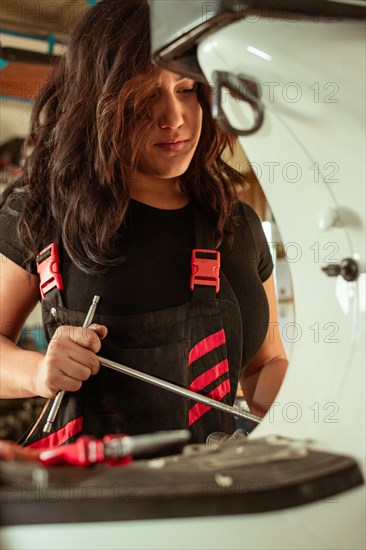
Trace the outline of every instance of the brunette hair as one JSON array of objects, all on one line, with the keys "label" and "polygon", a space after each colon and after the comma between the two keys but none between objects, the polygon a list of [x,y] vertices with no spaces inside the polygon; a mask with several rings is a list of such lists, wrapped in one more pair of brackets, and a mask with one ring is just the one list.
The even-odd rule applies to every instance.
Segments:
[{"label": "brunette hair", "polygon": [[[149,10],[146,0],[102,0],[87,11],[72,33],[67,51],[43,88],[34,106],[26,149],[22,178],[7,189],[2,199],[2,208],[14,190],[23,198],[18,218],[19,240],[29,263],[52,236],[55,227],[59,228],[64,246],[72,261],[85,272],[96,273],[123,261],[115,253],[114,239],[117,231],[124,219],[129,202],[128,175],[138,162],[138,152],[148,133],[149,128],[146,101],[158,71],[150,62],[150,33]],[[233,139],[217,127],[210,115],[210,91],[207,85],[197,83],[197,95],[203,111],[202,133],[196,151],[188,169],[181,179],[181,189],[212,214],[216,222],[218,242],[232,225],[236,186],[244,183],[244,176],[232,168],[220,158],[225,147],[233,148]]]}]

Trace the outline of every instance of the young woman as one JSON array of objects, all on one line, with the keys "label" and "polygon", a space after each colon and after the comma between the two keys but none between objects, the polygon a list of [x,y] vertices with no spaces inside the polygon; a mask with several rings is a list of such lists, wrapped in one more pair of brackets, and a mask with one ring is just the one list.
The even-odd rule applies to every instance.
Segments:
[{"label": "young woman", "polygon": [[[142,433],[156,430],[190,427],[194,441],[203,441],[212,431],[235,431],[233,417],[99,366],[96,353],[232,405],[240,379],[252,412],[262,416],[273,401],[283,379],[287,362],[278,332],[271,256],[258,218],[252,209],[236,200],[235,188],[244,178],[221,159],[222,150],[234,143],[211,120],[208,87],[185,77],[155,68],[150,62],[149,14],[146,0],[103,0],[86,13],[72,35],[68,50],[34,106],[22,177],[3,195],[1,215],[1,322],[2,342],[1,397],[14,398],[35,396],[54,397],[61,390],[67,390],[51,434],[41,434],[45,418],[36,426],[26,444],[42,439],[42,445],[68,442],[83,433],[99,436],[109,433]],[[22,350],[15,345],[25,320],[40,298],[49,346],[45,354]],[[191,279],[191,250],[198,250],[196,265],[205,260],[216,271],[221,252],[220,278],[211,280]],[[101,296],[93,326],[81,328],[94,295]],[[54,277],[50,288],[44,287],[45,279]]]}]

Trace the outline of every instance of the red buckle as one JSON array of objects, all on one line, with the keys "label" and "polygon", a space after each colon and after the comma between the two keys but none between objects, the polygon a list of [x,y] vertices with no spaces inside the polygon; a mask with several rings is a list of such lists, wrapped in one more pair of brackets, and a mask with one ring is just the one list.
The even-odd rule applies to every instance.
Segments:
[{"label": "red buckle", "polygon": [[61,274],[59,272],[59,260],[58,245],[55,243],[51,243],[36,256],[37,271],[40,277],[40,290],[43,300],[45,296],[52,288],[56,287],[59,291],[63,289],[63,282]]},{"label": "red buckle", "polygon": [[217,250],[194,249],[192,252],[190,290],[193,291],[195,285],[212,286],[216,286],[216,293],[219,293],[220,283],[219,275],[220,269],[220,254]]}]

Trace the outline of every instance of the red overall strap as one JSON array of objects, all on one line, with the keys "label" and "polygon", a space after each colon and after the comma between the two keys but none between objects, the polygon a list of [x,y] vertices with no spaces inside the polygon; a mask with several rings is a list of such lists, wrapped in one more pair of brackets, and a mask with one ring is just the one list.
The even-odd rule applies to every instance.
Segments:
[{"label": "red overall strap", "polygon": [[[53,427],[53,432],[47,435],[43,432],[43,428],[53,403],[52,399],[48,400],[40,416],[18,442],[24,446],[35,448],[51,448],[68,442],[74,439],[82,432],[83,421],[82,414],[72,405],[70,406],[73,396],[66,395],[63,401],[62,408],[59,412]],[[42,298],[42,303],[43,313],[56,307],[63,308],[62,298],[60,292],[63,288],[63,280],[60,271],[60,261],[58,241],[59,241],[59,233],[54,229],[52,237],[52,242],[46,246],[36,257],[36,266],[40,279],[40,283],[39,287]],[[70,407],[73,412],[71,417],[65,416],[64,411]]]},{"label": "red overall strap", "polygon": [[63,280],[59,270],[59,263],[60,263],[58,247],[57,243],[52,243],[46,247],[37,255],[36,260],[37,271],[40,277],[40,290],[43,301],[47,293],[55,287],[59,290],[63,290]]},{"label": "red overall strap", "polygon": [[65,426],[50,434],[28,445],[28,448],[37,449],[47,449],[56,447],[63,444],[76,435],[80,434],[82,431],[83,421],[83,417],[79,417],[68,422]]},{"label": "red overall strap", "polygon": [[205,211],[197,204],[195,206],[195,240],[196,248],[192,250],[190,288],[193,294],[193,299],[198,300],[215,299],[220,287],[220,252],[216,251],[215,240],[215,227]]},{"label": "red overall strap", "polygon": [[[190,381],[189,389],[207,396],[218,401],[230,402],[231,389],[229,367],[226,349],[226,335],[221,323],[217,324],[213,318],[208,326],[208,334],[199,338],[189,352],[188,364]],[[196,248],[192,252],[190,287],[195,301],[204,303],[211,300],[215,300],[220,289],[220,253],[216,250],[215,241],[215,228],[207,214],[201,208],[196,206],[195,227]],[[188,423],[191,428],[207,413],[213,410],[209,406],[191,402],[188,413]],[[197,327],[197,334],[201,333],[200,328]]]}]

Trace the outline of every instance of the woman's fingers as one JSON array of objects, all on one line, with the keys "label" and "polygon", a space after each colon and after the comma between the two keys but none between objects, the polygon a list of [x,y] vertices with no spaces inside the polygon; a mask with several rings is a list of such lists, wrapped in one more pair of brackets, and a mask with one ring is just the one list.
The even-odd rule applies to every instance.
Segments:
[{"label": "woman's fingers", "polygon": [[94,324],[87,328],[68,326],[64,326],[58,327],[49,344],[47,352],[40,364],[38,378],[39,395],[46,397],[52,397],[61,390],[70,391],[78,391],[81,387],[83,382],[99,371],[100,365],[96,355],[99,351],[101,347],[101,340],[107,335],[107,328],[102,325]]},{"label": "woman's fingers", "polygon": [[98,325],[94,324],[87,328],[70,326],[65,325],[57,328],[50,342],[50,346],[58,344],[56,345],[61,348],[68,347],[71,342],[85,348],[89,349],[95,353],[99,352],[101,345],[101,339],[105,337],[107,333],[107,328],[102,325]]}]

